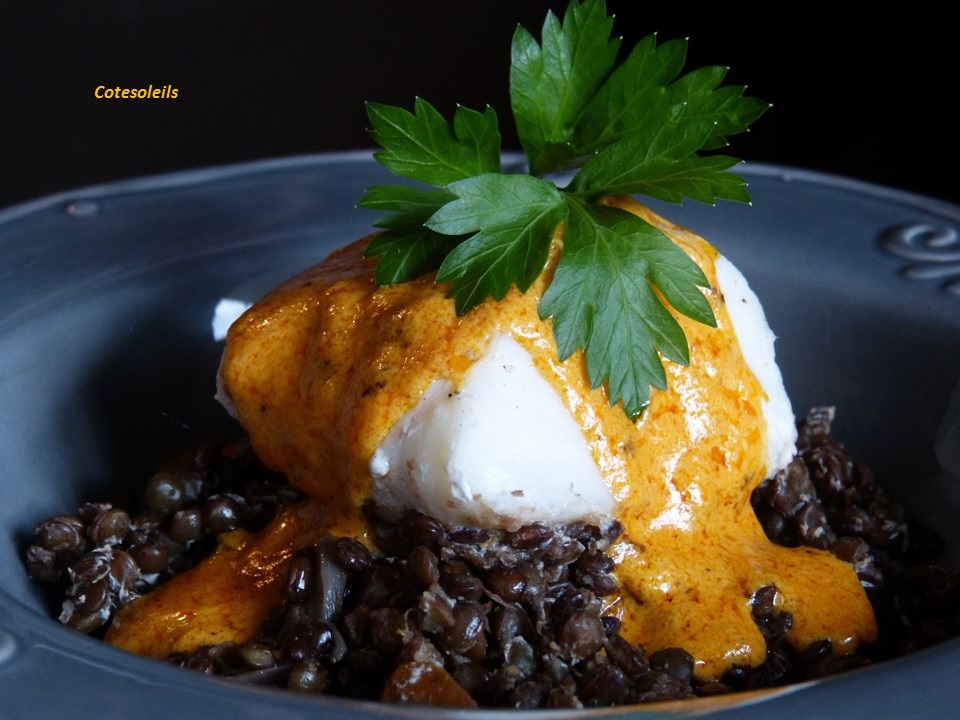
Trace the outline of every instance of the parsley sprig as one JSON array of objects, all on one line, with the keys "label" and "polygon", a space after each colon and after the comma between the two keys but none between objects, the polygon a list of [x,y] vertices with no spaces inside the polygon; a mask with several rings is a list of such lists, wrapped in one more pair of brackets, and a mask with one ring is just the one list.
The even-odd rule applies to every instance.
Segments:
[{"label": "parsley sprig", "polygon": [[[465,313],[488,298],[500,301],[513,285],[525,292],[543,271],[555,231],[564,223],[563,250],[553,278],[539,304],[540,316],[551,319],[561,361],[581,348],[593,387],[606,384],[610,404],[621,403],[628,416],[637,417],[649,402],[650,388],[667,388],[662,358],[685,365],[690,359],[684,332],[665,304],[698,322],[716,326],[713,312],[701,289],[709,285],[702,270],[662,232],[635,215],[598,203],[607,196],[639,194],[678,204],[685,197],[707,203],[750,200],[743,179],[728,171],[738,160],[711,152],[726,145],[728,136],[742,132],[767,109],[769,104],[744,95],[743,86],[722,86],[726,68],[708,67],[681,74],[686,56],[686,40],[658,43],[654,34],[640,41],[619,65],[620,39],[611,37],[613,21],[601,0],[572,0],[561,20],[548,12],[539,41],[519,26],[511,43],[510,98],[517,133],[529,164],[529,174],[504,174],[500,164],[501,138],[496,112],[488,107],[482,113],[459,105],[450,122],[424,99],[416,98],[413,110],[368,102],[372,138],[383,148],[374,155],[388,170],[421,184],[370,187],[358,205],[384,212],[375,225],[384,230],[371,241],[366,254],[380,257],[375,273],[377,284],[400,283],[437,270],[436,281],[449,284],[457,313]],[[576,171],[562,189],[548,177]]]}]

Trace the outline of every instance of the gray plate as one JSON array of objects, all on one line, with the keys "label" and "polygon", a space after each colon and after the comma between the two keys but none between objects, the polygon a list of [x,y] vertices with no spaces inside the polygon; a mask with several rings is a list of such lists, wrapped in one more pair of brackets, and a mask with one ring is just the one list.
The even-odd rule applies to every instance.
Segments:
[{"label": "gray plate", "polygon": [[[39,591],[26,578],[18,557],[37,520],[107,494],[134,493],[157,463],[211,434],[233,431],[213,399],[213,379],[221,348],[210,332],[213,307],[223,297],[254,300],[271,286],[370,230],[371,214],[353,208],[365,187],[391,179],[366,153],[298,158],[149,178],[77,191],[0,211],[0,605],[0,716],[36,719],[130,715],[142,718],[462,717],[464,713],[381,706],[237,688],[117,651],[58,626]],[[915,513],[945,534],[953,558],[960,546],[958,482],[938,468],[933,445],[960,372],[960,207],[827,176],[761,165],[743,168],[751,183],[753,205],[659,207],[672,219],[706,236],[740,267],[760,297],[778,336],[778,357],[797,412],[817,403],[838,406],[837,433]],[[575,713],[576,717],[703,713],[734,717],[904,717],[955,718],[960,712],[960,640],[900,660],[785,691],[643,709]],[[956,460],[959,439],[954,434],[941,453]]]}]

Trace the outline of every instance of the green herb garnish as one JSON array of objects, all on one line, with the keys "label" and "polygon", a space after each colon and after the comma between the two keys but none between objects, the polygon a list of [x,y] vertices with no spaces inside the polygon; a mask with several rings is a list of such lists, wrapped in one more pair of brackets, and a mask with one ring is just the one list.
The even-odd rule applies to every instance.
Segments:
[{"label": "green herb garnish", "polygon": [[[659,355],[683,365],[690,361],[686,336],[655,291],[680,314],[715,327],[715,317],[701,289],[709,284],[702,270],[662,232],[630,213],[597,203],[606,196],[639,194],[678,204],[685,197],[711,204],[720,199],[749,201],[744,180],[727,171],[739,161],[725,155],[699,153],[724,147],[727,136],[742,132],[768,108],[768,103],[743,95],[743,86],[722,86],[726,68],[708,67],[680,75],[685,60],[686,40],[657,43],[654,35],[646,37],[617,65],[620,41],[611,37],[613,18],[607,16],[604,0],[572,0],[561,21],[548,12],[539,42],[521,26],[513,36],[510,81],[511,108],[531,174],[503,174],[500,161],[501,139],[496,112],[457,107],[451,123],[424,99],[416,99],[413,113],[399,107],[367,103],[372,138],[384,149],[374,156],[389,170],[425,186],[390,185],[370,188],[358,205],[386,212],[375,225],[385,230],[370,243],[367,255],[381,257],[375,273],[378,285],[404,282],[436,269],[438,282],[449,282],[457,313],[463,314],[489,297],[500,301],[513,284],[525,292],[543,270],[556,228],[565,222],[562,257],[538,309],[542,317],[551,319],[561,361],[582,348],[592,386],[606,385],[611,405],[619,401],[630,418],[638,416],[649,402],[650,386],[666,389],[666,375]],[[571,180],[562,189],[545,176],[575,170]]]}]

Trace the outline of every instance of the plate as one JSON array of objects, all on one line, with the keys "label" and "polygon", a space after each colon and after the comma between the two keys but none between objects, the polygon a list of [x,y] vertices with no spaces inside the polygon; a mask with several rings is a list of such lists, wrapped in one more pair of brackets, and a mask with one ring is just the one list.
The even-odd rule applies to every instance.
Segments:
[{"label": "plate", "polygon": [[[0,678],[5,716],[19,718],[107,717],[128,711],[139,718],[200,717],[261,718],[427,718],[508,717],[515,713],[408,708],[238,688],[115,650],[51,621],[43,595],[25,576],[19,556],[38,519],[75,509],[83,500],[136,490],[157,464],[204,438],[233,429],[212,396],[221,345],[214,335],[211,318],[220,299],[253,301],[271,287],[371,229],[372,215],[354,207],[365,188],[391,178],[366,152],[283,159],[133,180],[49,197],[0,212],[0,550]],[[765,165],[741,167],[750,182],[753,204],[655,206],[657,211],[703,235],[740,267],[761,299],[778,338],[777,354],[796,413],[816,404],[837,406],[836,435],[873,467],[880,480],[915,513],[944,534],[952,562],[960,549],[960,479],[943,470],[937,456],[958,475],[960,392],[947,412],[960,376],[960,207],[896,191],[819,174]],[[649,708],[546,713],[546,717],[645,717],[649,713],[747,718],[876,717],[954,718],[960,708],[960,639],[900,660],[785,690]]]}]

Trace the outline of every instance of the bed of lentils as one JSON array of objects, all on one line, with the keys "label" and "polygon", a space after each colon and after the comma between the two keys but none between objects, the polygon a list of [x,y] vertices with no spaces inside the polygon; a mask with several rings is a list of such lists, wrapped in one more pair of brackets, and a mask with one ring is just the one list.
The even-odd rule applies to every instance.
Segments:
[{"label": "bed of lentils", "polygon": [[[900,655],[958,634],[960,587],[957,574],[935,564],[940,542],[932,532],[908,519],[900,505],[876,486],[870,471],[831,437],[832,408],[815,408],[799,424],[798,456],[786,469],[756,488],[752,500],[761,523],[771,540],[787,546],[806,545],[828,550],[853,565],[871,600],[880,625],[880,642],[863,654],[836,656],[826,640],[797,651],[784,642],[793,618],[774,607],[775,587],[763,587],[753,596],[752,613],[767,642],[767,661],[757,668],[733,668],[718,680],[699,684],[693,677],[693,658],[680,647],[649,652],[622,639],[618,619],[602,615],[606,600],[617,588],[612,561],[604,552],[620,533],[619,524],[552,526],[534,523],[515,532],[495,533],[478,528],[449,527],[416,512],[390,523],[368,508],[376,530],[374,552],[353,538],[332,538],[296,551],[289,565],[287,597],[252,642],[223,644],[168,658],[183,667],[248,683],[365,698],[423,700],[400,676],[404,667],[431,668],[431,698],[451,704],[520,708],[605,706],[701,696],[777,685],[829,674]],[[116,611],[154,586],[195,565],[215,547],[217,534],[236,528],[262,529],[280,506],[301,496],[280,477],[265,470],[243,442],[226,445],[206,443],[189,457],[157,472],[147,484],[142,509],[134,512],[106,503],[87,503],[74,515],[53,517],[39,524],[24,557],[31,577],[51,585],[63,623],[86,633],[100,634]]]}]

